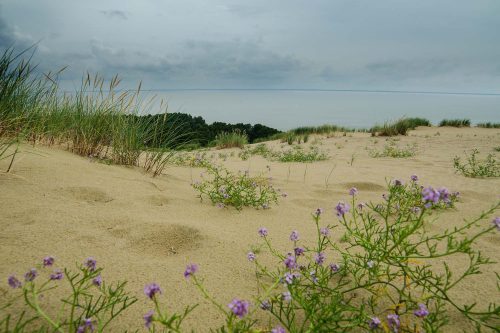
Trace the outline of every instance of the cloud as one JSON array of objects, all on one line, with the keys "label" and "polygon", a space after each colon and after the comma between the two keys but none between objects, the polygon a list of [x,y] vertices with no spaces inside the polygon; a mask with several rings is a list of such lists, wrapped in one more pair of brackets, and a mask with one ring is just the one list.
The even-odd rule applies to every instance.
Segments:
[{"label": "cloud", "polygon": [[116,18],[118,19],[127,20],[128,18],[128,16],[126,12],[125,11],[117,10],[103,10],[99,12],[104,15],[108,18],[112,19]]}]

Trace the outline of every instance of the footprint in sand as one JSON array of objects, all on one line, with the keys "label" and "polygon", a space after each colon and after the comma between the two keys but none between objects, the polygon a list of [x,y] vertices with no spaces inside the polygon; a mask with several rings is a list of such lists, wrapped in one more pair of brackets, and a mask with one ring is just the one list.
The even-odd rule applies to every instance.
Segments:
[{"label": "footprint in sand", "polygon": [[169,199],[166,197],[162,195],[151,195],[146,198],[146,202],[154,206],[165,206],[169,203]]},{"label": "footprint in sand", "polygon": [[74,198],[78,200],[84,201],[88,203],[105,203],[109,202],[114,199],[105,192],[98,188],[92,187],[69,187],[62,190],[67,193]]},{"label": "footprint in sand", "polygon": [[174,225],[161,226],[151,230],[131,239],[130,242],[130,247],[134,250],[144,255],[166,256],[188,251],[198,247],[203,237],[197,229],[185,226],[173,224]]}]

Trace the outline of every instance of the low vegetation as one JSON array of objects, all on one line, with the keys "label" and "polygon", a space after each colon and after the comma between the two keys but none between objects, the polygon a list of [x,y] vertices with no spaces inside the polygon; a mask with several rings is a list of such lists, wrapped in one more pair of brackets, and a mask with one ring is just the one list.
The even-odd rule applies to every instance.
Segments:
[{"label": "low vegetation", "polygon": [[382,125],[376,125],[370,129],[372,136],[388,136],[407,135],[408,130],[412,130],[419,126],[432,126],[429,120],[422,118],[404,118],[391,122],[386,122]]},{"label": "low vegetation", "polygon": [[[389,332],[440,332],[456,329],[456,320],[460,317],[477,331],[497,331],[500,318],[500,307],[494,303],[487,303],[480,294],[472,303],[464,303],[459,294],[461,289],[471,285],[470,277],[481,278],[486,266],[494,263],[477,248],[477,241],[485,237],[499,237],[500,217],[491,217],[500,207],[498,201],[488,210],[469,220],[455,224],[452,229],[430,228],[432,224],[439,224],[441,212],[455,208],[459,195],[442,187],[421,186],[416,175],[407,182],[396,180],[389,182],[383,201],[366,203],[358,198],[361,194],[355,187],[349,190],[350,198],[335,205],[335,221],[321,207],[312,212],[312,223],[303,225],[313,227],[316,235],[313,243],[301,238],[298,229],[287,235],[273,235],[263,226],[255,232],[263,244],[259,251],[251,250],[245,257],[254,268],[257,287],[252,301],[240,298],[226,299],[209,291],[203,284],[202,272],[197,264],[188,263],[183,274],[225,321],[220,327],[210,330],[216,332],[353,332],[366,331]],[[56,263],[54,257],[46,257],[34,268],[29,269],[22,280],[13,274],[6,279],[11,290],[5,292],[1,301],[0,327],[6,332],[48,331],[78,333],[107,331],[125,313],[137,314],[132,310],[137,300],[126,289],[126,283],[110,283],[102,278],[102,270],[93,258],[89,258],[74,272],[68,269],[54,269]],[[191,314],[196,315],[196,305],[190,305],[180,312],[170,311],[164,303],[170,291],[153,282],[145,285],[144,297],[153,309],[142,315],[143,325],[147,331],[182,332],[184,319]],[[273,247],[275,237],[288,237],[291,241],[288,249]],[[343,244],[336,243],[330,236],[340,226],[344,231]],[[458,255],[469,259],[460,268],[447,263]],[[67,296],[60,301],[52,296],[53,290],[63,288]],[[213,190],[222,195],[229,192],[222,183]]]},{"label": "low vegetation", "polygon": [[500,128],[500,123],[495,123],[488,122],[484,123],[479,123],[478,122],[477,127],[484,128]]},{"label": "low vegetation", "polygon": [[475,149],[469,154],[466,153],[465,161],[463,163],[461,158],[457,156],[454,159],[453,164],[456,171],[467,177],[475,178],[492,177],[500,177],[500,161],[496,159],[493,154],[488,154],[485,159],[478,159],[479,150]]},{"label": "low vegetation", "polygon": [[470,119],[443,119],[439,124],[440,127],[448,126],[449,127],[470,127],[471,123]]},{"label": "low vegetation", "polygon": [[382,151],[378,151],[374,149],[370,150],[369,151],[370,156],[374,158],[386,157],[399,158],[404,158],[411,157],[415,156],[417,149],[416,144],[411,145],[407,145],[404,147],[399,147],[396,142],[392,140],[385,144]]},{"label": "low vegetation", "polygon": [[267,209],[273,204],[278,204],[279,191],[272,186],[270,179],[262,176],[258,176],[254,177],[250,176],[248,171],[235,174],[221,166],[217,166],[210,164],[206,166],[206,172],[202,173],[203,180],[192,183],[192,187],[199,192],[200,199],[209,198],[211,202],[221,208],[232,206],[239,210],[247,206],[256,208]]},{"label": "low vegetation", "polygon": [[233,132],[223,132],[218,134],[215,139],[215,144],[219,149],[232,148],[243,148],[248,142],[248,137],[245,132],[242,132],[238,130],[234,130]]}]

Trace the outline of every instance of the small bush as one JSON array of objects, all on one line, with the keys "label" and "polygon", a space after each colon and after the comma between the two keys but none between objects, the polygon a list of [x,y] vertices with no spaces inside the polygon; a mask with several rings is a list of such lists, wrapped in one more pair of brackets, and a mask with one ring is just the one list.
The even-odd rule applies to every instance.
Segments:
[{"label": "small bush", "polygon": [[315,146],[311,146],[307,151],[299,146],[296,146],[291,149],[286,150],[282,152],[276,153],[273,156],[277,161],[282,162],[308,162],[321,161],[328,160],[329,157],[326,153],[322,152]]},{"label": "small bush", "polygon": [[209,198],[211,202],[221,208],[228,206],[232,206],[239,210],[246,206],[265,209],[270,208],[270,204],[278,204],[278,191],[273,187],[268,178],[262,177],[251,177],[248,172],[235,174],[220,166],[206,165],[206,176],[204,175],[202,181],[194,182],[191,186],[199,192],[199,196],[202,201],[205,196]]},{"label": "small bush", "polygon": [[457,156],[454,159],[454,167],[456,171],[467,177],[475,178],[486,177],[500,177],[500,161],[497,161],[494,155],[490,154],[487,155],[486,159],[480,160],[476,157],[479,153],[478,149],[474,149],[468,156],[466,153],[466,160],[463,164],[461,158]]},{"label": "small bush", "polygon": [[403,118],[393,122],[387,122],[383,124],[385,125],[379,126],[374,126],[370,131],[372,134],[372,136],[386,136],[407,135],[408,130],[413,129],[419,126],[432,126],[429,120],[422,118]]},{"label": "small bush", "polygon": [[489,122],[485,123],[479,123],[478,122],[477,127],[484,128],[500,128],[500,123],[494,123]]},{"label": "small bush", "polygon": [[236,130],[232,132],[223,132],[217,135],[215,141],[216,146],[220,149],[231,148],[242,148],[248,143],[248,139],[247,135],[243,132]]},{"label": "small bush", "polygon": [[398,147],[395,142],[389,141],[384,147],[383,151],[370,150],[369,153],[371,157],[377,158],[384,157],[401,158],[405,158],[415,156],[417,147],[416,148],[416,144],[410,145],[405,146],[407,147],[402,148]]},{"label": "small bush", "polygon": [[470,123],[470,119],[444,119],[439,123],[439,127],[445,127],[443,126],[454,127],[470,127],[471,121]]}]

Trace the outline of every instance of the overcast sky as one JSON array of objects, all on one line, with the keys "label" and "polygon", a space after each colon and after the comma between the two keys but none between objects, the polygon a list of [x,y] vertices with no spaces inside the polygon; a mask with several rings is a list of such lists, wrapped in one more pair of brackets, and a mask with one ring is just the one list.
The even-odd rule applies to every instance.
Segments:
[{"label": "overcast sky", "polygon": [[69,65],[63,76],[66,83],[79,80],[84,72],[99,72],[109,76],[118,73],[127,85],[132,85],[142,80],[145,88],[307,88],[332,89],[372,89],[479,92],[500,93],[500,0],[396,0],[294,1],[253,0],[241,1],[215,0],[139,0],[135,1],[95,0],[5,0],[0,2],[0,47],[4,48],[14,44],[19,49],[39,41],[36,60],[44,71]]}]

